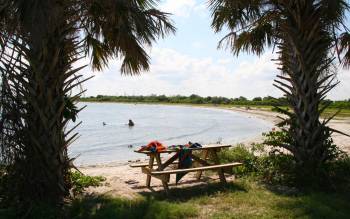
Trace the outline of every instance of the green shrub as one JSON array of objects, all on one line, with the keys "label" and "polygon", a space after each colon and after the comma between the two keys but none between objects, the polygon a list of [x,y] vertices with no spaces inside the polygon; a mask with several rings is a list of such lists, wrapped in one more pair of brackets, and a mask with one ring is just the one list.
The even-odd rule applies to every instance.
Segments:
[{"label": "green shrub", "polygon": [[[324,145],[325,149],[323,159],[325,160],[319,161],[323,164],[318,167],[309,168],[301,163],[297,163],[292,155],[290,154],[280,152],[280,147],[277,145],[288,144],[293,144],[293,140],[285,129],[278,131],[272,131],[268,133],[264,133],[263,136],[265,137],[264,144],[271,145],[272,149],[268,157],[262,157],[262,167],[257,168],[262,171],[259,175],[263,176],[264,179],[269,182],[274,182],[286,184],[293,184],[299,187],[304,187],[328,189],[334,189],[338,187],[343,187],[349,180],[350,176],[349,171],[350,169],[349,158],[347,154],[334,144],[333,139],[330,137],[326,140]],[[331,130],[326,129],[327,135],[331,137]]]},{"label": "green shrub", "polygon": [[100,176],[89,176],[85,175],[78,171],[72,171],[70,174],[72,186],[72,191],[74,196],[81,194],[85,191],[85,189],[91,186],[95,187],[100,186],[102,185],[102,181],[103,183],[106,179],[104,177]]},{"label": "green shrub", "polygon": [[219,153],[220,160],[224,163],[235,162],[241,162],[244,164],[242,166],[233,168],[233,173],[237,176],[253,176],[257,177],[263,181],[267,183],[276,184],[285,184],[292,185],[295,181],[295,167],[296,165],[293,156],[286,154],[281,153],[277,150],[273,150],[269,152],[265,149],[264,145],[260,144],[254,144],[249,148],[243,144],[239,144],[231,149],[227,149],[223,150]]},{"label": "green shrub", "polygon": [[266,155],[259,157],[256,162],[257,169],[257,174],[265,183],[275,184],[294,185],[296,179],[295,175],[296,171],[296,163],[292,155],[284,154],[277,151],[273,151]]},{"label": "green shrub", "polygon": [[235,175],[239,176],[243,176],[251,173],[256,171],[255,163],[257,158],[254,154],[253,152],[252,152],[242,144],[240,144],[230,149],[225,149],[221,151],[218,155],[222,163],[239,162],[243,163],[244,165],[237,167],[233,168],[233,171]]},{"label": "green shrub", "polygon": [[332,162],[327,162],[323,167],[321,174],[322,180],[319,180],[318,186],[323,187],[327,187],[333,190],[344,191],[349,192],[350,194],[350,157],[348,156],[344,156]]}]

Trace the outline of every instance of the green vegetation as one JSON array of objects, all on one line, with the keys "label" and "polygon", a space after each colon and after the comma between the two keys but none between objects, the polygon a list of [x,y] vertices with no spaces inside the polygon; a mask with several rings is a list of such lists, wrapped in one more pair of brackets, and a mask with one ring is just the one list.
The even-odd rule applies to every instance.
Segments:
[{"label": "green vegetation", "polygon": [[[84,97],[80,98],[80,101],[97,102],[112,102],[135,103],[169,103],[192,104],[225,104],[230,105],[228,104],[235,105],[260,105],[264,106],[277,105],[275,104],[282,105],[286,105],[285,98],[279,98],[277,99],[269,96],[264,98],[258,101],[254,100],[251,101],[244,97],[235,98],[217,97],[202,97],[198,95],[193,94],[189,96],[183,96],[179,95],[173,96],[158,95],[142,96],[111,96],[97,95],[96,97],[90,96],[92,97]],[[349,108],[350,110],[350,103]]]},{"label": "green vegetation", "polygon": [[[216,183],[212,183],[208,186],[196,186],[188,188],[180,188],[172,189],[172,194],[166,197],[163,193],[143,194],[141,197],[131,200],[105,196],[90,196],[74,200],[66,209],[65,218],[78,219],[99,219],[126,218],[130,219],[149,218],[161,219],[176,218],[206,218],[210,219],[241,218],[321,218],[347,219],[350,212],[350,193],[310,191],[301,192],[297,189],[292,187],[268,185],[255,182],[255,178],[242,178],[225,186]],[[28,218],[43,219],[48,219],[55,218],[47,208],[40,207],[41,210],[33,212]],[[8,211],[0,210],[0,218],[9,219],[15,218],[13,211],[7,210]]]},{"label": "green vegetation", "polygon": [[190,218],[198,215],[198,207],[189,202],[173,201],[165,200],[149,196],[138,198],[133,200],[129,200],[107,197],[93,197],[79,200],[75,200],[70,208],[70,218],[74,219],[111,218],[133,218],[137,219],[141,218],[156,219],[165,219]]},{"label": "green vegetation", "polygon": [[349,193],[330,193],[313,191],[303,192],[291,187],[281,186],[269,186],[262,184],[256,183],[254,178],[244,178],[236,181],[225,186],[215,183],[213,183],[208,186],[198,186],[187,188],[172,189],[170,197],[165,196],[161,193],[157,194],[146,194],[141,198],[134,200],[126,200],[108,197],[92,197],[75,201],[71,207],[70,212],[71,218],[81,219],[98,218],[157,218],[161,219],[172,218],[218,218],[222,219],[227,218],[333,218],[346,219],[350,213],[350,202]]},{"label": "green vegetation", "polygon": [[72,184],[72,188],[71,189],[74,195],[74,196],[82,194],[85,190],[86,188],[91,186],[93,187],[97,187],[101,185],[106,179],[104,177],[98,176],[93,177],[91,176],[84,175],[80,172],[76,171],[71,171],[70,174]]},{"label": "green vegetation", "polygon": [[[234,168],[233,170],[236,176],[243,177],[252,176],[258,181],[273,185],[279,185],[296,187],[301,190],[307,190],[310,188],[317,189],[320,191],[346,191],[350,192],[350,172],[348,171],[350,168],[350,159],[347,154],[344,153],[335,148],[333,152],[335,157],[331,161],[326,163],[319,169],[315,170],[315,177],[310,181],[306,180],[300,173],[297,167],[297,163],[294,157],[290,154],[282,153],[279,148],[271,147],[268,152],[262,144],[252,144],[249,150],[246,145],[238,145],[231,149],[222,150],[219,155],[223,163],[235,162],[239,161],[245,164],[243,166]],[[267,137],[266,142],[270,141],[271,137]]]},{"label": "green vegetation", "polygon": [[[254,98],[250,100],[244,97],[235,98],[217,97],[201,97],[201,96],[193,94],[189,96],[183,96],[179,95],[173,96],[158,95],[142,96],[110,96],[100,95],[80,98],[79,100],[83,102],[109,102],[132,103],[162,103],[191,104],[199,104],[222,105],[245,106],[252,106],[270,108],[273,106],[288,106],[286,99],[282,97],[276,98],[269,96],[263,98],[259,97]],[[349,100],[339,101],[335,101],[327,100],[322,103],[326,104],[330,104],[329,108],[336,109],[350,109],[350,98]]]},{"label": "green vegetation", "polygon": [[[106,102],[129,103],[135,103],[174,104],[187,104],[205,106],[210,106],[214,105],[224,107],[243,107],[248,109],[251,108],[256,108],[273,111],[275,106],[279,106],[288,109],[288,105],[285,98],[281,97],[279,98],[275,98],[270,96],[264,97],[256,97],[251,100],[247,98],[243,97],[236,98],[216,97],[202,97],[198,95],[185,96],[178,95],[174,96],[157,95],[143,96],[112,96],[100,95],[80,98],[79,101],[84,102]],[[340,110],[336,117],[350,117],[350,99],[348,100],[341,101],[337,101],[327,100],[323,101],[320,107],[324,106],[325,104],[329,104],[329,106],[322,114],[323,116],[328,117],[332,116]]]}]

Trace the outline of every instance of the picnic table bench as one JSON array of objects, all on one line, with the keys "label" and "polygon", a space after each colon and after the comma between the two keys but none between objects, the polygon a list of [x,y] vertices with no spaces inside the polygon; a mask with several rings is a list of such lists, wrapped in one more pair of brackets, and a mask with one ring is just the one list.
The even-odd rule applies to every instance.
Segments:
[{"label": "picnic table bench", "polygon": [[[202,153],[202,156],[197,154],[191,153],[189,155],[194,162],[195,166],[190,168],[178,169],[169,169],[168,167],[171,165],[178,164],[179,153],[178,152],[182,149],[176,148],[172,148],[164,150],[159,152],[143,151],[139,151],[135,150],[136,153],[140,153],[149,156],[149,163],[135,164],[130,165],[132,168],[141,167],[143,173],[147,174],[146,185],[148,187],[150,187],[151,179],[153,177],[161,180],[164,188],[165,192],[169,192],[169,188],[168,184],[170,180],[170,175],[173,174],[193,172],[197,172],[196,179],[200,180],[203,171],[210,170],[216,170],[219,176],[221,183],[226,183],[225,172],[232,172],[232,168],[238,166],[242,165],[242,163],[236,162],[231,163],[221,164],[217,154],[221,149],[231,147],[231,145],[211,145],[207,146],[193,148],[186,148],[186,150],[191,151],[198,151]],[[162,162],[161,154],[171,154],[174,153],[174,155],[169,158],[164,162]]]}]

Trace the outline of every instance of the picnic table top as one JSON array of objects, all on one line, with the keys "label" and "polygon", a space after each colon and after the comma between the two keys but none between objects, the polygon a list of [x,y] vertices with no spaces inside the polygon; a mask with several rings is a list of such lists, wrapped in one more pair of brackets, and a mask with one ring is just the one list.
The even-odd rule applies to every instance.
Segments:
[{"label": "picnic table top", "polygon": [[[197,148],[188,148],[186,149],[194,151],[197,150],[208,150],[221,148],[225,148],[232,147],[232,145],[203,145],[203,147]],[[167,149],[156,153],[172,153],[177,152],[180,150],[176,148],[172,149]],[[142,151],[134,150],[134,152],[144,154],[151,154],[155,152],[147,151]]]}]

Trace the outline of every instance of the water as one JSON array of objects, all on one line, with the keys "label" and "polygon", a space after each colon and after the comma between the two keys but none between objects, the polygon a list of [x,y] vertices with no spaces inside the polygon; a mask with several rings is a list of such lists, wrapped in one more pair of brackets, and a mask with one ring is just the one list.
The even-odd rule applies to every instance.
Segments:
[{"label": "water", "polygon": [[[79,115],[78,121],[84,121],[77,129],[81,137],[69,147],[69,156],[74,157],[78,156],[75,163],[79,165],[88,165],[131,160],[138,158],[145,158],[144,155],[132,152],[141,145],[144,145],[153,140],[157,140],[167,145],[176,144],[184,144],[189,141],[204,144],[217,142],[219,140],[225,144],[229,144],[241,141],[256,136],[272,127],[272,124],[237,113],[226,110],[207,108],[180,106],[150,105],[135,104],[99,103],[80,103],[87,106]],[[134,120],[135,126],[131,128],[127,125],[129,119]],[[133,148],[129,148],[128,145],[133,145]],[[69,124],[70,127],[75,124]]]}]

